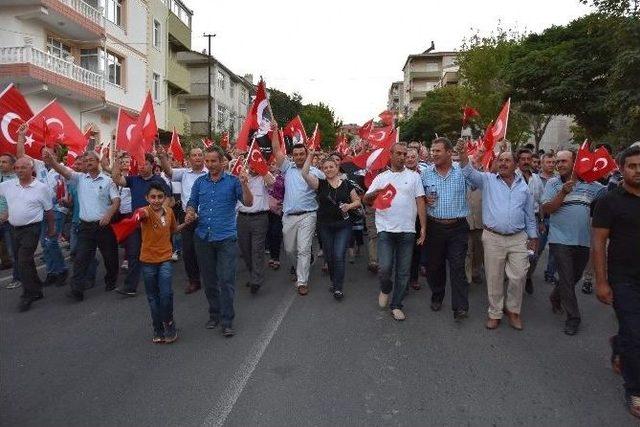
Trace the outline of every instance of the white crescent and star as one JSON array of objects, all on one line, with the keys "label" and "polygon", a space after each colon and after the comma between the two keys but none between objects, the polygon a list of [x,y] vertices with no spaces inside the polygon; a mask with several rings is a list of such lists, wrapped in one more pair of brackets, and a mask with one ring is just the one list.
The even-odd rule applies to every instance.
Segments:
[{"label": "white crescent and star", "polygon": [[598,158],[595,162],[593,167],[593,171],[596,172],[605,169],[608,165],[608,160],[605,158]]},{"label": "white crescent and star", "polygon": [[3,116],[1,125],[0,126],[3,135],[6,140],[11,144],[16,145],[17,143],[11,136],[9,130],[9,126],[11,122],[15,119],[21,119],[20,116],[12,112],[8,112]]},{"label": "white crescent and star", "polygon": [[133,128],[137,125],[133,124],[131,124],[127,127],[126,132],[126,136],[129,141],[131,140],[131,135]]},{"label": "white crescent and star", "polygon": [[503,127],[503,123],[501,119],[498,119],[495,124],[492,131],[493,136],[498,136],[502,133]]}]

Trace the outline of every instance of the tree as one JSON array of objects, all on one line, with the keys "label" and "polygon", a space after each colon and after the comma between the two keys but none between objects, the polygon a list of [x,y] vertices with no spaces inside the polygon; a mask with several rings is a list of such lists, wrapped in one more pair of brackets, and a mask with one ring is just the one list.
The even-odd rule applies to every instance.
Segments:
[{"label": "tree", "polygon": [[300,114],[302,120],[306,131],[310,137],[313,132],[317,122],[322,138],[322,145],[325,147],[330,148],[335,145],[337,131],[342,124],[340,121],[336,120],[334,111],[328,106],[322,103],[316,104],[308,104],[304,105]]},{"label": "tree", "polygon": [[596,8],[601,13],[614,16],[633,16],[638,17],[640,14],[640,0],[578,0],[583,4],[589,5]]},{"label": "tree", "polygon": [[269,95],[269,100],[276,120],[279,125],[283,126],[296,116],[300,114],[303,108],[302,97],[298,93],[294,93],[291,96],[274,88],[268,89]]}]

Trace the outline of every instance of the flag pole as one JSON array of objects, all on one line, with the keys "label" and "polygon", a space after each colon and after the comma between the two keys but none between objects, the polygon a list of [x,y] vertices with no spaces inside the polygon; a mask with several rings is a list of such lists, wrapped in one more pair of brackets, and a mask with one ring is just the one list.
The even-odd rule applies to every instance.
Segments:
[{"label": "flag pole", "polygon": [[247,152],[247,156],[245,160],[244,159],[243,169],[246,169],[251,153],[252,150],[256,140],[255,136],[255,132],[251,143],[251,144],[248,151]]},{"label": "flag pole", "polygon": [[504,139],[508,139],[506,138],[507,134],[507,129],[510,113],[510,96],[507,101],[508,105],[508,112],[507,117],[505,121],[504,132]]}]

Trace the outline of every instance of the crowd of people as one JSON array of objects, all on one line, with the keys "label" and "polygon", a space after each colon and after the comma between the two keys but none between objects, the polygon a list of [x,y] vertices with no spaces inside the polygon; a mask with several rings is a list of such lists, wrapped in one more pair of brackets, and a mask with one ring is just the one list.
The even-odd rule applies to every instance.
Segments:
[{"label": "crowd of people", "polygon": [[[0,154],[0,208],[3,266],[13,269],[13,282],[7,287],[23,287],[18,310],[25,311],[44,296],[42,286],[64,286],[70,274],[61,250],[61,239],[68,234],[73,265],[67,296],[76,302],[84,301],[86,289],[95,286],[99,249],[105,272],[104,289],[135,297],[141,275],[150,308],[154,343],[170,343],[178,338],[173,312],[172,278],[175,260],[181,255],[188,280],[183,291],[190,295],[204,288],[209,307],[206,329],[221,328],[223,336],[233,336],[237,249],[249,273],[248,289],[255,295],[265,283],[265,269],[288,268],[299,296],[305,296],[318,285],[310,278],[310,267],[321,252],[333,297],[339,301],[349,294],[345,274],[350,258],[367,244],[368,270],[378,275],[380,286],[377,303],[399,322],[407,318],[402,303],[409,289],[421,289],[420,277],[424,275],[431,292],[431,311],[441,311],[448,291],[454,320],[461,323],[469,316],[469,284],[486,284],[488,301],[486,329],[498,329],[504,317],[511,328],[523,330],[523,295],[537,288],[532,275],[548,244],[545,280],[554,285],[549,297],[551,311],[564,317],[564,334],[579,333],[581,317],[575,286],[582,280],[582,293],[592,293],[594,280],[598,299],[614,307],[620,331],[612,340],[612,364],[623,376],[629,411],[640,417],[640,153],[640,142],[618,153],[619,171],[599,182],[585,182],[575,178],[576,153],[570,149],[548,154],[523,148],[513,153],[504,142],[489,171],[482,167],[479,155],[468,156],[466,142],[435,138],[428,149],[422,143],[396,143],[391,147],[389,165],[372,179],[339,154],[316,152],[299,143],[283,153],[275,131],[268,174],[260,174],[248,167],[244,159],[217,147],[190,149],[187,166],[176,161],[161,143],[132,174],[129,154],[118,152],[114,162],[90,149],[77,158],[71,168],[61,163],[57,151],[45,147],[41,162],[24,155],[25,127],[19,129],[17,155]],[[134,216],[141,225],[119,243],[111,224]],[[40,244],[48,275],[43,283],[38,276],[34,257]],[[126,270],[126,276],[118,288],[119,270]],[[119,246],[124,249],[124,262],[120,265]],[[288,258],[281,262],[281,247]]]}]

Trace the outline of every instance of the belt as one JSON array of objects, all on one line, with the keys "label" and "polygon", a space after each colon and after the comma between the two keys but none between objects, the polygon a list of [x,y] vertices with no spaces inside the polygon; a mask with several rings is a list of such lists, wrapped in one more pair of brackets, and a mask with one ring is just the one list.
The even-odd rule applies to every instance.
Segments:
[{"label": "belt", "polygon": [[467,218],[461,218],[443,219],[437,218],[430,216],[428,216],[428,220],[441,224],[447,225],[451,225],[456,224],[466,219]]},{"label": "belt", "polygon": [[266,214],[269,212],[265,210],[265,211],[250,212],[246,212],[238,211],[238,214],[246,216],[254,216]]},{"label": "belt", "polygon": [[25,225],[19,226],[14,226],[12,227],[16,230],[25,229],[30,227],[34,227],[36,226],[41,227],[41,222],[36,222],[38,223],[33,223]]},{"label": "belt", "polygon": [[288,213],[284,215],[291,216],[297,216],[304,215],[304,214],[316,212],[315,210],[310,210],[312,211],[303,211]]},{"label": "belt", "polygon": [[512,236],[513,236],[520,233],[525,230],[521,230],[513,233],[502,233],[495,230],[489,227],[485,226],[483,226],[484,229],[490,232],[498,235],[507,237]]}]

